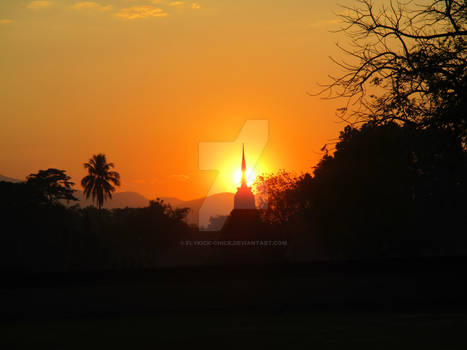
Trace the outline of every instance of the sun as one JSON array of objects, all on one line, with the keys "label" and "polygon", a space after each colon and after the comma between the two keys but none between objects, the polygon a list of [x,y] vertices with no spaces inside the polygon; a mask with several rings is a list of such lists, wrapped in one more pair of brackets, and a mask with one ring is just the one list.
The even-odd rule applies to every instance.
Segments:
[{"label": "sun", "polygon": [[[247,185],[250,186],[252,185],[256,178],[256,174],[253,170],[249,169],[247,169],[245,174],[247,181]],[[233,177],[236,185],[239,186],[240,186],[241,181],[242,173],[241,169],[239,169],[234,173]]]}]

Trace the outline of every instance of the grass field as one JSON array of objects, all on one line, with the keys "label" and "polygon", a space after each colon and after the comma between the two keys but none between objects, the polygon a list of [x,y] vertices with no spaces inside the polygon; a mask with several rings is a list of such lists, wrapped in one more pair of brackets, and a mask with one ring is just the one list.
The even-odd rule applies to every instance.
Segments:
[{"label": "grass field", "polygon": [[247,314],[171,314],[158,316],[114,318],[67,319],[48,321],[15,322],[2,326],[2,335],[0,343],[4,349],[133,349],[182,346],[199,349],[236,349],[249,348],[272,349],[302,349],[316,346],[320,349],[348,348],[397,349],[467,349],[467,316],[463,314],[391,314],[322,313],[311,313],[269,315]]},{"label": "grass field", "polygon": [[6,275],[0,282],[0,349],[127,349],[188,347],[198,349],[238,349],[249,348],[272,349],[302,349],[315,347],[319,349],[348,348],[393,349],[467,349],[467,310],[465,274],[466,258],[419,261],[390,261],[366,263],[318,263],[281,266],[247,266],[165,269],[149,271],[132,271],[19,274]]}]

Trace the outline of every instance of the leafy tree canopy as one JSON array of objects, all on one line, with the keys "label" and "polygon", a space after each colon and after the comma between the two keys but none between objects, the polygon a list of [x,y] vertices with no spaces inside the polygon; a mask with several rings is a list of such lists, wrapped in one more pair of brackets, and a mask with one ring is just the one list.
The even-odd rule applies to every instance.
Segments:
[{"label": "leafy tree canopy", "polygon": [[70,181],[72,179],[64,172],[66,171],[53,168],[50,168],[46,170],[39,170],[39,172],[35,174],[30,174],[27,178],[27,185],[33,186],[38,191],[42,197],[42,201],[46,203],[56,204],[61,200],[71,201],[70,200],[76,201],[78,199],[73,194],[76,190],[73,189],[74,183]]}]

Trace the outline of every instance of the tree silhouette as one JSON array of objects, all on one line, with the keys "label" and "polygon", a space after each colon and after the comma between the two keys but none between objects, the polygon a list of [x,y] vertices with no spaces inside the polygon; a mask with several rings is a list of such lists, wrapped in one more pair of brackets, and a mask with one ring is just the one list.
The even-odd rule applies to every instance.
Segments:
[{"label": "tree silhouette", "polygon": [[65,174],[65,170],[61,170],[53,168],[50,168],[46,170],[41,170],[36,174],[30,174],[27,178],[27,185],[32,186],[41,198],[37,198],[39,202],[57,204],[59,200],[64,200],[68,201],[72,200],[76,201],[77,200],[72,194],[76,191],[72,189],[74,183],[70,181],[71,178]]},{"label": "tree silhouette", "polygon": [[258,207],[263,209],[261,213],[263,221],[272,224],[284,224],[290,220],[296,214],[297,206],[295,200],[295,194],[296,186],[299,176],[281,169],[277,174],[264,174],[257,177],[257,179],[253,185],[256,193],[256,198]]},{"label": "tree silhouette", "polygon": [[371,121],[356,128],[348,126],[341,132],[333,154],[324,153],[312,174],[295,175],[282,171],[274,175],[259,176],[255,184],[256,195],[262,209],[262,217],[272,228],[293,234],[307,244],[311,252],[334,258],[357,258],[391,256],[415,256],[435,254],[463,254],[467,251],[466,238],[456,227],[465,227],[467,180],[467,153],[460,147],[445,154],[440,153],[440,145],[448,143],[450,135],[388,121],[382,125]]},{"label": "tree silhouette", "polygon": [[112,194],[115,190],[115,186],[120,186],[120,176],[118,172],[110,170],[115,167],[113,163],[107,163],[105,154],[101,153],[90,158],[89,162],[83,164],[88,171],[88,175],[82,179],[81,184],[84,189],[84,193],[87,199],[91,196],[93,201],[97,203],[98,208],[101,209],[106,199],[112,198]]},{"label": "tree silhouette", "polygon": [[226,215],[214,215],[216,216],[211,216],[209,219],[209,223],[207,229],[209,231],[220,231],[222,228],[228,216]]},{"label": "tree silhouette", "polygon": [[358,0],[356,7],[344,6],[344,14],[340,15],[343,25],[341,29],[351,40],[348,47],[339,46],[348,57],[342,62],[335,61],[343,70],[343,75],[332,77],[332,82],[320,93],[329,92],[331,97],[343,97],[347,99],[347,105],[339,110],[339,114],[343,119],[352,123],[374,121],[381,123],[396,121],[403,124],[410,124],[422,129],[431,128],[441,129],[450,133],[455,141],[465,145],[467,140],[466,100],[467,96],[467,5],[465,1],[449,0],[432,0],[428,3],[418,4],[411,1],[406,2],[392,1],[387,4],[376,5],[370,0]]}]

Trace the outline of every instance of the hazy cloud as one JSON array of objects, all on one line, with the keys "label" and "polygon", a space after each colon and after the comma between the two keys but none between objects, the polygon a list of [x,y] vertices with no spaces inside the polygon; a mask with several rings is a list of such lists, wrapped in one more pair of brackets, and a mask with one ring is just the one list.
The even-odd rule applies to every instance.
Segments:
[{"label": "hazy cloud", "polygon": [[173,1],[168,4],[171,6],[178,7],[182,7],[184,6],[184,2],[182,1]]},{"label": "hazy cloud", "polygon": [[52,5],[52,3],[51,1],[39,0],[41,1],[37,0],[39,1],[34,1],[30,2],[27,6],[27,8],[32,9],[39,9],[48,7]]},{"label": "hazy cloud", "polygon": [[192,3],[192,9],[200,9],[200,5],[199,4],[195,2],[196,3]]},{"label": "hazy cloud", "polygon": [[131,7],[122,9],[116,13],[116,16],[123,18],[132,20],[135,19],[142,19],[152,17],[163,17],[168,15],[163,9],[152,6],[133,6]]},{"label": "hazy cloud", "polygon": [[109,5],[102,5],[98,3],[91,1],[81,1],[83,2],[78,2],[74,4],[71,6],[72,8],[77,10],[88,9],[95,9],[103,11],[105,11],[109,10],[113,7]]},{"label": "hazy cloud", "polygon": [[9,24],[13,22],[11,19],[0,19],[0,24]]}]

